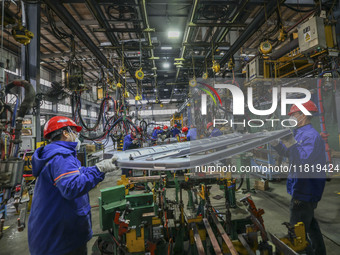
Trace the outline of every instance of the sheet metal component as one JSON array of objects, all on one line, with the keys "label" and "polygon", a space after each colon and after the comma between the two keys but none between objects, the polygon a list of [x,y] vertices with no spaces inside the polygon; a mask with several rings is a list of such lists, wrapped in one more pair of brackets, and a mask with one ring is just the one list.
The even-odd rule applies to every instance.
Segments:
[{"label": "sheet metal component", "polygon": [[270,233],[269,232],[270,239],[271,237],[271,241],[276,247],[276,248],[280,250],[283,254],[288,255],[298,255],[298,253],[293,250],[284,243],[274,235]]},{"label": "sheet metal component", "polygon": [[201,239],[197,228],[195,223],[191,223],[191,228],[193,232],[194,236],[194,238],[196,245],[198,253],[198,255],[204,255],[206,254],[204,248],[203,244]]},{"label": "sheet metal component", "polygon": [[[288,135],[292,132],[288,129],[278,131],[253,133],[251,134],[240,134],[236,133],[212,138],[208,138],[184,143],[179,143],[138,149],[114,153],[118,158],[118,166],[122,168],[135,169],[166,170],[174,170],[189,169],[221,160],[239,154]],[[215,152],[207,154],[204,153],[215,149],[219,150]]]},{"label": "sheet metal component", "polygon": [[208,234],[213,248],[216,254],[217,255],[221,255],[223,254],[216,238],[208,221],[207,218],[204,218],[203,221],[204,224]]},{"label": "sheet metal component", "polygon": [[211,217],[219,232],[222,237],[223,241],[225,242],[229,249],[232,255],[238,255],[238,253],[235,248],[232,242],[227,234],[221,224],[216,217],[217,216],[213,213],[211,213]]}]

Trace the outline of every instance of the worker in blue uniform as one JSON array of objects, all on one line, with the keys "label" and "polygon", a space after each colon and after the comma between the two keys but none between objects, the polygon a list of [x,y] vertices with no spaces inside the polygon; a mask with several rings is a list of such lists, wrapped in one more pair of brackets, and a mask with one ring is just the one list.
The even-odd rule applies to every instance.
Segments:
[{"label": "worker in blue uniform", "polygon": [[187,141],[192,141],[197,139],[197,128],[192,125],[191,124],[191,128],[189,130],[187,134]]},{"label": "worker in blue uniform", "polygon": [[178,129],[177,124],[174,124],[174,125],[171,131],[172,135],[172,137],[175,137],[181,133],[182,132]]},{"label": "worker in blue uniform", "polygon": [[[292,197],[290,205],[290,224],[293,225],[299,222],[303,222],[305,227],[309,244],[306,250],[307,255],[326,255],[326,251],[322,235],[317,221],[314,216],[314,211],[322,196],[326,179],[326,175],[325,171],[317,172],[310,172],[300,171],[300,166],[309,169],[318,169],[318,167],[326,168],[326,159],[325,144],[319,133],[315,130],[311,124],[311,120],[312,116],[303,114],[297,106],[293,105],[288,113],[291,117],[291,122],[296,123],[296,127],[293,131],[292,135],[282,138],[280,143],[277,141],[271,144],[279,154],[289,158],[290,170],[287,180],[287,191]],[[302,105],[310,112],[317,112],[318,110],[316,106],[311,100]]]},{"label": "worker in blue uniform", "polygon": [[[140,147],[140,143],[136,136],[137,132],[141,132],[141,131],[140,127],[137,127],[137,130],[135,129],[132,130],[131,133],[125,136],[123,146],[123,151],[129,150],[131,149],[135,149]],[[132,171],[133,170],[129,169],[122,168],[122,175],[126,175],[127,177],[132,175]]]},{"label": "worker in blue uniform", "polygon": [[51,143],[43,147],[38,148],[32,157],[32,170],[33,174],[37,179],[34,192],[28,224],[28,241],[30,254],[35,255],[42,255],[87,254],[87,242],[92,238],[91,213],[88,192],[104,179],[106,172],[113,171],[118,169],[115,165],[116,158],[104,160],[91,167],[82,167],[80,162],[77,158],[76,148],[79,143],[78,134],[82,128],[69,118],[61,116],[57,116],[50,119],[45,125],[43,133],[45,138],[51,140]]},{"label": "worker in blue uniform", "polygon": [[210,122],[207,124],[207,128],[209,136],[210,137],[214,137],[221,136],[222,134],[222,133],[218,128],[214,127],[212,122]]},{"label": "worker in blue uniform", "polygon": [[155,139],[157,139],[157,136],[160,131],[160,127],[158,125],[154,130],[152,134],[152,138]]}]

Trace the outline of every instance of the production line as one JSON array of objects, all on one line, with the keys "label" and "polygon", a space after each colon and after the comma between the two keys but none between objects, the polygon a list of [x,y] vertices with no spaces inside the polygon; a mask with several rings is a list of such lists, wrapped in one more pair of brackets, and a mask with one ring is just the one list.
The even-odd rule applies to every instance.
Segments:
[{"label": "production line", "polygon": [[24,254],[39,255],[222,255],[340,255],[339,181],[340,171],[340,91],[339,86],[340,64],[340,2],[335,0],[275,0],[271,1],[243,0],[232,1],[222,0],[2,0],[0,7],[0,255]]}]

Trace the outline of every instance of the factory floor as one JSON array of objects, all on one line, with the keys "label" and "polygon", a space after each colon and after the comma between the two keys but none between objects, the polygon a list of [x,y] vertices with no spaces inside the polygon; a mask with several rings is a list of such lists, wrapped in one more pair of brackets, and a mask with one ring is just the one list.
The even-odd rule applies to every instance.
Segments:
[{"label": "factory floor", "polygon": [[[324,237],[328,255],[339,255],[340,245],[340,179],[334,179],[330,182],[327,182],[323,197],[319,203],[314,215],[317,219]],[[257,194],[251,194],[257,208],[263,208],[265,212],[263,216],[266,230],[280,237],[287,234],[286,227],[281,224],[289,219],[289,207],[290,197],[286,194],[285,181],[279,182],[269,182],[270,189],[267,191],[257,191]],[[9,207],[9,216],[5,223],[9,228],[4,231],[4,235],[0,242],[0,255],[29,254],[28,250],[27,235],[27,228],[22,232],[17,232],[16,225],[16,220],[17,216],[12,212],[13,208]],[[92,206],[98,205],[98,197],[100,194],[99,190],[108,187],[115,185],[118,177],[114,176],[107,176],[103,182],[90,192],[90,200]],[[99,224],[99,207],[93,207],[92,212],[93,233],[102,233]],[[238,202],[239,208],[232,210],[232,217],[246,216],[243,205]],[[212,199],[212,204],[218,209],[223,207],[224,199],[216,200]],[[213,187],[211,191],[211,197],[224,194],[217,187]],[[89,254],[91,254],[92,246],[97,238],[93,237],[88,244],[88,248]],[[236,195],[237,201],[244,196],[240,190]],[[174,192],[168,191],[169,198],[174,200]],[[185,192],[182,197],[185,199]],[[253,185],[254,180],[250,181]]]}]

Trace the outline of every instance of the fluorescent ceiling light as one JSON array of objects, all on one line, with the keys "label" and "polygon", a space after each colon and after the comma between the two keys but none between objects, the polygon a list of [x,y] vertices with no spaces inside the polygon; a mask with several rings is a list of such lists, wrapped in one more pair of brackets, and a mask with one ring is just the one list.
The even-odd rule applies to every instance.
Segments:
[{"label": "fluorescent ceiling light", "polygon": [[172,47],[168,46],[162,46],[161,49],[164,50],[172,50]]},{"label": "fluorescent ceiling light", "polygon": [[180,32],[178,31],[169,31],[168,34],[168,38],[178,38],[180,34]]},{"label": "fluorescent ceiling light", "polygon": [[163,64],[163,68],[169,68],[170,66],[171,65],[167,62],[164,62]]}]

